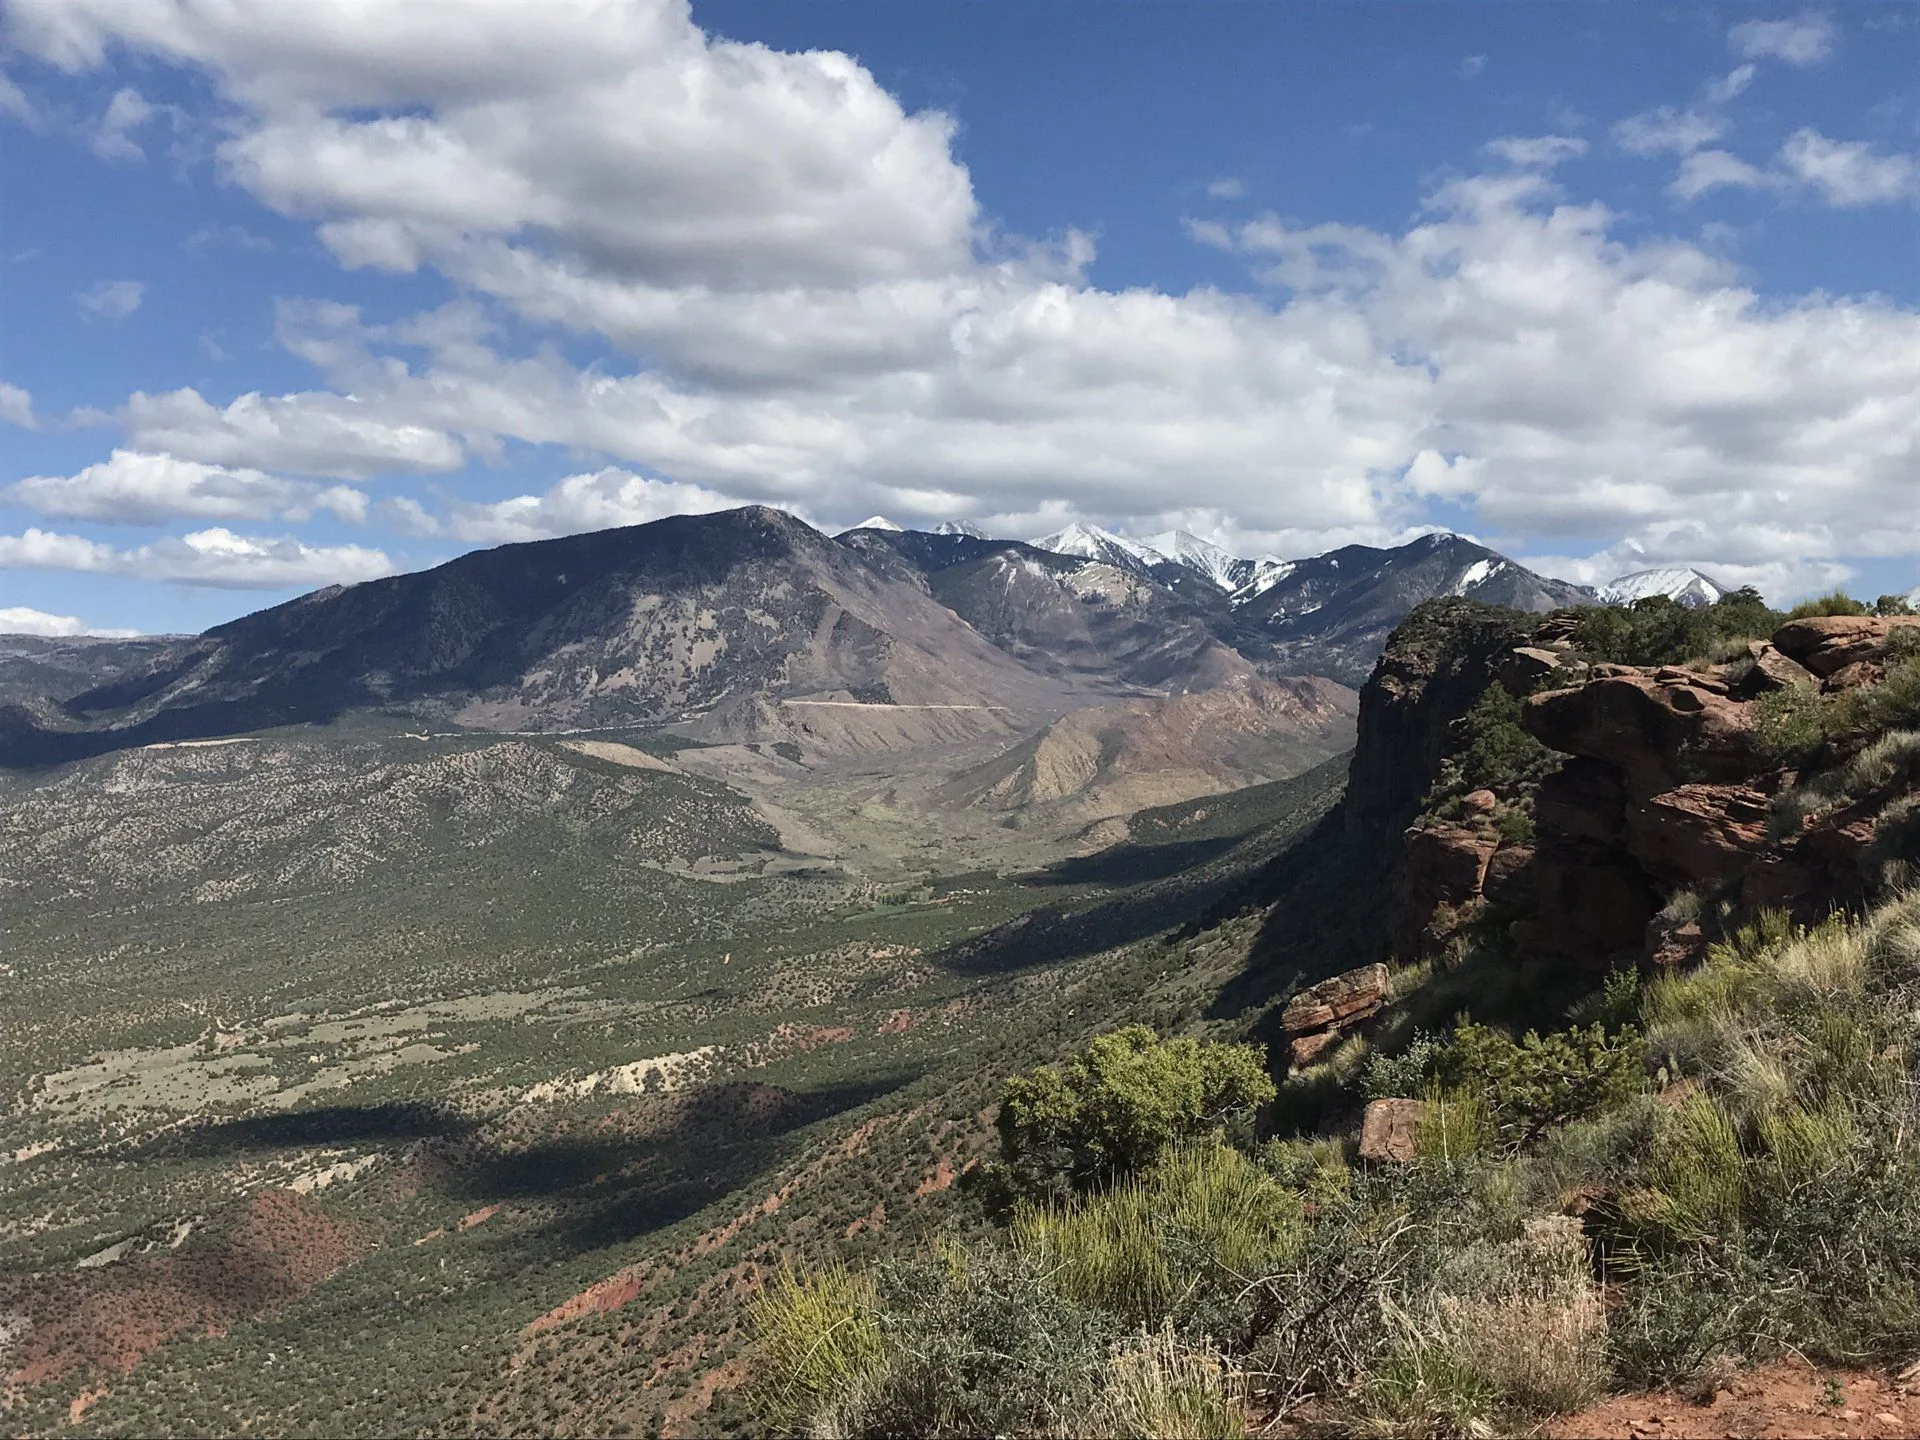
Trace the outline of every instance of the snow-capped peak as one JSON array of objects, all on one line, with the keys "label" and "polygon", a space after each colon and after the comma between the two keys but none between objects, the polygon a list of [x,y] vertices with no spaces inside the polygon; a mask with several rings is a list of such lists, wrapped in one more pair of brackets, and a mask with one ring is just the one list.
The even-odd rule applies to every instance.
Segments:
[{"label": "snow-capped peak", "polygon": [[902,532],[904,527],[900,526],[883,515],[876,514],[869,517],[850,528],[854,530],[867,529],[894,532]]},{"label": "snow-capped peak", "polygon": [[969,520],[951,520],[942,522],[935,527],[934,533],[945,535],[964,536],[984,540],[994,538],[980,526]]},{"label": "snow-capped peak", "polygon": [[1627,606],[1640,599],[1662,594],[1691,609],[1716,603],[1728,591],[1725,587],[1692,567],[1662,567],[1623,575],[1600,587],[1598,594],[1603,603]]},{"label": "snow-capped peak", "polygon": [[1029,541],[1035,548],[1059,554],[1095,560],[1130,568],[1148,567],[1163,562],[1167,557],[1148,546],[1097,526],[1074,522],[1058,532]]},{"label": "snow-capped peak", "polygon": [[1224,589],[1232,590],[1247,570],[1247,563],[1218,546],[1181,528],[1148,537],[1142,544],[1167,558],[1205,576]]}]

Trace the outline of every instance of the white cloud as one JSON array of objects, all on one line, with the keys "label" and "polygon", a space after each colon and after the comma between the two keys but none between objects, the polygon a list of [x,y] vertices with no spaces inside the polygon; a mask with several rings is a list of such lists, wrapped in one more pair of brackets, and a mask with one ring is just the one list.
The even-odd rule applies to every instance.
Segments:
[{"label": "white cloud", "polygon": [[[1581,555],[1615,544],[1694,546],[1694,558],[1755,567],[1920,546],[1900,517],[1914,463],[1920,320],[1889,302],[1820,295],[1759,301],[1717,256],[1675,239],[1637,238],[1601,206],[1563,203],[1540,169],[1573,153],[1571,136],[1504,142],[1505,171],[1447,184],[1404,232],[1264,220],[1192,232],[1250,257],[1277,286],[1273,296],[1096,289],[1085,237],[1026,245],[983,224],[944,115],[909,115],[847,56],[787,54],[701,35],[681,3],[615,0],[596,6],[381,7],[379,24],[343,0],[12,0],[16,38],[55,64],[95,65],[110,43],[203,68],[233,115],[221,158],[229,177],[280,211],[309,218],[346,264],[434,268],[477,299],[385,326],[338,305],[287,306],[280,340],[315,365],[331,390],[212,403],[193,390],[132,397],[121,416],[131,446],[209,465],[354,479],[394,469],[444,474],[517,440],[603,456],[657,479],[603,472],[498,506],[388,508],[412,528],[537,534],[686,498],[663,485],[839,515],[1124,517],[1164,513],[1170,496],[1293,550],[1405,534],[1442,495],[1473,511],[1477,527]],[[1691,186],[1750,183],[1713,122],[1653,112],[1621,142],[1688,157]],[[506,329],[512,318],[577,334],[615,354],[584,370]]]},{"label": "white cloud", "polygon": [[977,214],[968,174],[949,155],[952,121],[936,111],[909,117],[854,59],[831,51],[792,54],[702,35],[682,0],[530,7],[514,4],[384,6],[376,24],[357,3],[209,0],[20,0],[10,8],[16,42],[59,64],[96,65],[109,43],[211,69],[245,114],[219,154],[234,177],[277,210],[323,221],[322,236],[346,262],[407,271],[478,239],[543,240],[612,274],[730,288],[853,282],[944,273],[967,258]]},{"label": "white cloud", "polygon": [[217,409],[192,387],[157,395],[136,391],[117,416],[135,450],[167,453],[213,465],[262,468],[361,480],[389,472],[439,473],[457,469],[466,459],[461,443],[439,429],[373,414],[367,405],[346,396],[267,397],[250,392]]},{"label": "white cloud", "polygon": [[1690,153],[1684,156],[1668,191],[1679,198],[1688,201],[1717,188],[1737,188],[1760,189],[1778,185],[1779,177],[1762,170],[1721,149],[1708,149]]},{"label": "white cloud", "polygon": [[143,633],[138,630],[97,628],[76,617],[53,614],[26,607],[0,607],[0,634],[21,634],[49,638],[90,637],[131,638]]},{"label": "white cloud", "polygon": [[290,537],[245,537],[219,526],[125,550],[83,537],[31,528],[18,535],[0,535],[0,568],[49,569],[108,574],[218,588],[301,588],[330,583],[355,583],[393,573],[394,565],[382,551],[354,545],[312,547]]},{"label": "white cloud", "polygon": [[344,520],[363,521],[367,511],[365,494],[345,486],[326,487],[289,480],[252,469],[229,469],[158,454],[116,449],[110,458],[66,477],[33,476],[0,490],[0,498],[43,515],[127,524],[152,524],[176,517],[231,520],[306,519],[323,509]]},{"label": "white cloud", "polygon": [[0,421],[28,430],[37,429],[38,422],[33,412],[31,395],[26,389],[6,382],[0,382]]},{"label": "white cloud", "polygon": [[1502,137],[1487,143],[1485,149],[1497,158],[1517,167],[1547,169],[1588,152],[1588,143],[1581,138],[1555,135],[1532,137]]},{"label": "white cloud", "polygon": [[[1431,425],[1406,480],[1417,488],[1470,500],[1480,529],[1509,536],[1578,536],[1597,548],[1624,546],[1772,574],[1832,563],[1843,553],[1895,555],[1920,552],[1920,515],[1911,502],[1920,443],[1920,316],[1886,302],[1813,296],[1791,304],[1768,303],[1736,284],[1722,261],[1677,240],[1629,246],[1610,234],[1613,217],[1600,206],[1542,205],[1542,186],[1474,176],[1435,197],[1433,220],[1397,237],[1368,231],[1296,230],[1271,217],[1242,227],[1233,238],[1247,254],[1269,258],[1284,281],[1351,304],[1389,345],[1432,366]],[[1463,458],[1476,468],[1456,478]]]},{"label": "white cloud", "polygon": [[[708,513],[737,506],[744,502],[699,486],[649,479],[613,467],[564,478],[541,495],[524,495],[488,504],[453,502],[446,522],[432,524],[431,532],[471,543],[498,543],[529,540],[644,523],[675,514]],[[402,502],[414,506],[409,518],[417,525],[425,512],[414,502]]]},{"label": "white cloud", "polygon": [[1209,197],[1217,199],[1236,199],[1244,197],[1246,193],[1246,186],[1242,180],[1234,177],[1220,177],[1210,182],[1205,189]]},{"label": "white cloud", "polygon": [[1795,66],[1808,66],[1827,59],[1835,48],[1839,33],[1830,17],[1816,12],[1807,12],[1796,18],[1773,21],[1747,21],[1732,26],[1728,33],[1729,42],[1735,54],[1745,60],[1775,58]]},{"label": "white cloud", "polygon": [[1826,203],[1839,208],[1892,202],[1920,195],[1920,163],[1908,154],[1878,154],[1868,143],[1831,140],[1813,128],[1805,128],[1790,136],[1781,149],[1780,162],[1793,177],[1813,188]]},{"label": "white cloud", "polygon": [[154,108],[137,90],[122,87],[113,97],[94,132],[91,142],[92,151],[102,159],[136,161],[145,160],[144,152],[132,137],[132,132],[144,125],[154,112]]},{"label": "white cloud", "polygon": [[1669,153],[1687,155],[1721,138],[1727,132],[1727,122],[1721,116],[1696,110],[1663,106],[1627,118],[1615,125],[1613,133],[1616,143],[1633,154],[1648,156]]},{"label": "white cloud", "polygon": [[1489,60],[1489,56],[1481,52],[1464,57],[1458,64],[1457,73],[1462,79],[1475,79],[1485,70]]},{"label": "white cloud", "polygon": [[133,314],[141,305],[146,287],[142,282],[130,280],[102,280],[87,290],[76,294],[75,299],[85,312],[110,320],[121,320]]}]

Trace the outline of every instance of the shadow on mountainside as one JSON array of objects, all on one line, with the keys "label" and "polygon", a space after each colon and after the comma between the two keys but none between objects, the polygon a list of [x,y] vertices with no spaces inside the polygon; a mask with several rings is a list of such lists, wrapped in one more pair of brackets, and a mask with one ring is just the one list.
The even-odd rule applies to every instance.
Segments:
[{"label": "shadow on mountainside", "polygon": [[1066,861],[1025,882],[1035,886],[1087,883],[1106,873],[1124,875],[1130,868],[1141,876],[1128,891],[1080,910],[1045,905],[1014,921],[954,946],[937,959],[950,972],[973,975],[1002,974],[1075,959],[1130,944],[1212,912],[1246,891],[1275,859],[1313,841],[1341,796],[1346,761],[1342,756],[1290,781],[1278,797],[1280,817],[1233,835],[1142,846],[1129,842],[1088,857]]},{"label": "shadow on mountainside", "polygon": [[1323,814],[1309,833],[1277,855],[1200,924],[1213,924],[1228,914],[1258,907],[1265,912],[1242,972],[1223,986],[1208,1011],[1209,1018],[1225,1019],[1264,1009],[1252,1037],[1272,1047],[1280,1044],[1279,1009],[1275,1002],[1314,982],[1379,959],[1386,941],[1386,918],[1393,863],[1393,850],[1379,835],[1350,832],[1342,805]]},{"label": "shadow on mountainside", "polygon": [[476,1208],[501,1203],[534,1204],[544,1218],[534,1226],[542,1246],[566,1252],[603,1249],[670,1227],[781,1165],[810,1142],[804,1132],[864,1107],[922,1078],[922,1071],[907,1067],[805,1091],[748,1082],[731,1082],[682,1093],[619,1097],[625,1104],[584,1114],[579,1106],[518,1107],[485,1120],[470,1119],[439,1105],[405,1103],[330,1107],[202,1124],[141,1145],[114,1146],[100,1154],[109,1164],[164,1159],[266,1158],[276,1152],[330,1148],[334,1155],[314,1158],[320,1168],[344,1146],[385,1148],[407,1164],[409,1179],[396,1183]]}]

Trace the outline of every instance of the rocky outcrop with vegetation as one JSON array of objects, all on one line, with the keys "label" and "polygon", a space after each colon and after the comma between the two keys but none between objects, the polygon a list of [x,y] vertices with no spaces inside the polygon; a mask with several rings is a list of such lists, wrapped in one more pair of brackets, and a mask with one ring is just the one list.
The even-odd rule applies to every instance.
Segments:
[{"label": "rocky outcrop with vegetation", "polygon": [[[1920,1341],[1920,822],[1920,625],[1834,600],[1782,618],[1747,591],[1685,616],[1661,604],[1537,623],[1477,607],[1423,607],[1390,647],[1367,691],[1346,820],[1320,836],[1350,858],[1372,843],[1396,850],[1385,958],[1347,951],[1254,1011],[1217,1006],[1200,1042],[1123,1030],[1006,1084],[1000,1154],[967,1188],[983,1207],[939,1238],[931,1257],[789,1276],[757,1312],[769,1362],[756,1394],[766,1420],[816,1433],[1248,1434],[1472,1435],[1526,1431],[1630,1389],[1673,1386],[1711,1401],[1745,1365],[1787,1357],[1895,1392]],[[1288,1045],[1263,1086],[1242,1043],[1270,1011]],[[1280,888],[1262,923],[1312,931],[1312,890]]]}]

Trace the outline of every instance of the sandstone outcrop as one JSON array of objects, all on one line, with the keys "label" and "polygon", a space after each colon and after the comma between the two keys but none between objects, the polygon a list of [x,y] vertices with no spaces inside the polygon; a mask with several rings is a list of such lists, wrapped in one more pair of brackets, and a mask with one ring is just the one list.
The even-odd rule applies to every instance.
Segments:
[{"label": "sandstone outcrop", "polygon": [[1920,617],[1829,616],[1790,621],[1772,636],[1773,647],[1817,677],[1828,678],[1854,663],[1879,661],[1887,658],[1889,637],[1896,628],[1920,625]]},{"label": "sandstone outcrop", "polygon": [[1456,915],[1474,908],[1482,899],[1489,866],[1501,843],[1497,833],[1464,825],[1441,823],[1410,829],[1405,833],[1401,866],[1397,872],[1391,905],[1390,942],[1396,955],[1412,958],[1443,943],[1446,935],[1433,929],[1436,916],[1444,910]]},{"label": "sandstone outcrop", "polygon": [[1294,995],[1281,1013],[1281,1029],[1288,1038],[1290,1062],[1295,1070],[1311,1063],[1357,1026],[1383,1009],[1390,998],[1388,967],[1376,962],[1332,977]]},{"label": "sandstone outcrop", "polygon": [[1388,1098],[1371,1101],[1363,1114],[1358,1149],[1360,1159],[1374,1162],[1409,1163],[1416,1157],[1419,1134],[1424,1116],[1425,1102],[1417,1099]]},{"label": "sandstone outcrop", "polygon": [[1548,748],[1605,762],[1621,772],[1631,796],[1645,798],[1690,781],[1742,780],[1767,765],[1755,739],[1753,705],[1730,698],[1725,683],[1670,668],[1656,675],[1607,676],[1574,688],[1546,692],[1529,698],[1521,710],[1521,726]]}]

